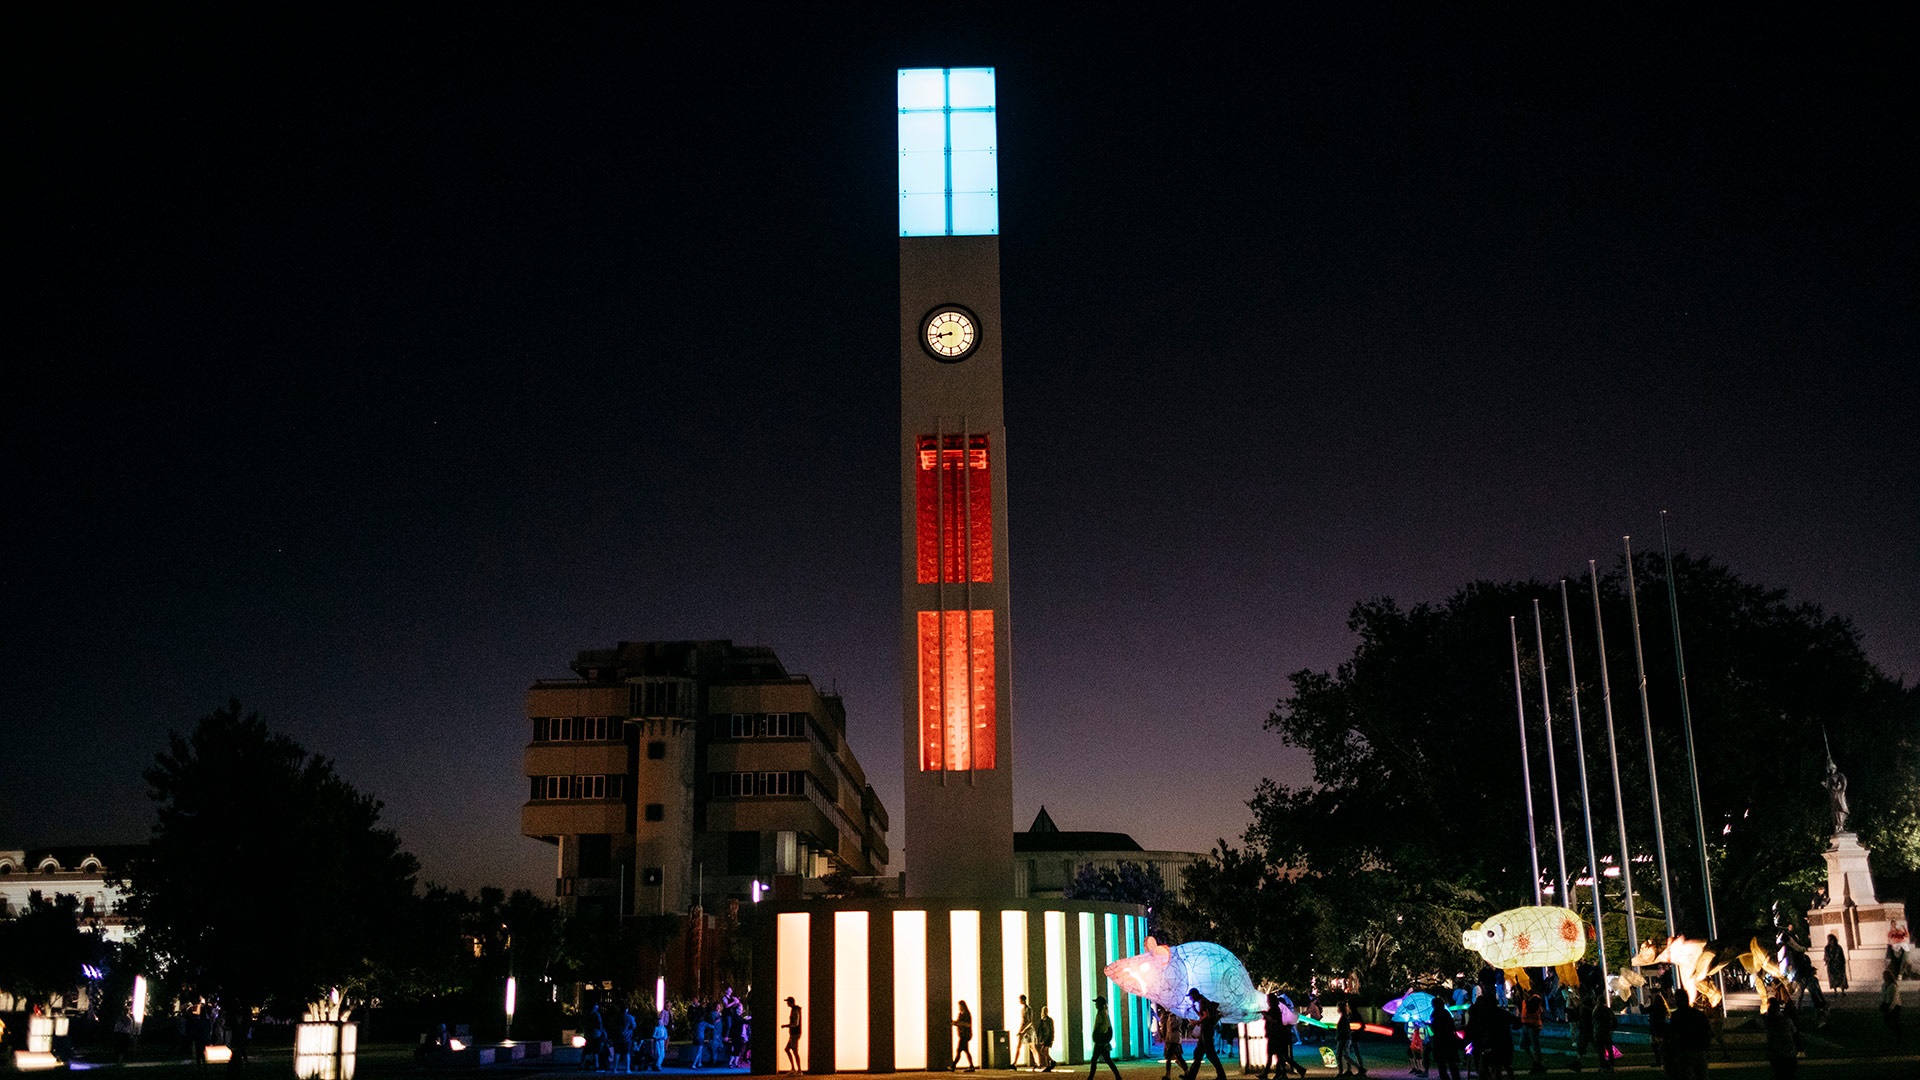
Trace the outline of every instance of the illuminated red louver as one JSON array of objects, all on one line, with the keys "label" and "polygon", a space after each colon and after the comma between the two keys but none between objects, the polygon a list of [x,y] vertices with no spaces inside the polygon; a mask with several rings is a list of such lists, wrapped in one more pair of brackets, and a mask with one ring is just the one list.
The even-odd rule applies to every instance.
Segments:
[{"label": "illuminated red louver", "polygon": [[958,771],[995,768],[995,717],[994,623],[992,610],[918,612],[918,652],[920,719],[920,767],[922,771]]},{"label": "illuminated red louver", "polygon": [[922,435],[917,438],[916,502],[917,526],[917,580],[922,583],[992,582],[993,578],[992,521],[988,438],[983,434]]}]

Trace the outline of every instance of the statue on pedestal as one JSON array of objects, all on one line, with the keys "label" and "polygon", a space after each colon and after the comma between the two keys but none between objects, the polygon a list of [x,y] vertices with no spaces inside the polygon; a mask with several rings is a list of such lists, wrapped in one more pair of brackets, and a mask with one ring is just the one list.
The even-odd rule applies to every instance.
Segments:
[{"label": "statue on pedestal", "polygon": [[1830,798],[1830,807],[1834,820],[1834,829],[1836,834],[1847,831],[1849,808],[1846,797],[1847,780],[1835,764],[1829,761],[1824,785],[1828,790]]},{"label": "statue on pedestal", "polygon": [[[1848,819],[1850,812],[1846,796],[1847,781],[1831,757],[1830,746],[1828,746],[1826,773],[1823,783],[1829,794],[1830,800],[1830,808],[1834,821],[1834,833],[1838,835],[1847,831]],[[1823,730],[1823,744],[1827,743]]]}]

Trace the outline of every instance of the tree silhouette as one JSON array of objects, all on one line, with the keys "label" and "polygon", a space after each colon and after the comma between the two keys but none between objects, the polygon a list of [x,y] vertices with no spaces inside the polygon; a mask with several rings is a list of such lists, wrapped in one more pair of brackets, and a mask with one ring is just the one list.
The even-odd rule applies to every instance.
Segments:
[{"label": "tree silhouette", "polygon": [[170,981],[188,993],[217,998],[230,1014],[274,1003],[284,1015],[336,987],[363,995],[385,959],[400,952],[397,939],[407,928],[416,864],[391,830],[379,826],[380,803],[360,793],[335,774],[331,762],[268,730],[256,713],[243,715],[237,700],[205,717],[186,735],[175,733],[144,775],[159,810],[149,846],[128,868],[126,914],[139,933],[142,948],[164,966]]}]

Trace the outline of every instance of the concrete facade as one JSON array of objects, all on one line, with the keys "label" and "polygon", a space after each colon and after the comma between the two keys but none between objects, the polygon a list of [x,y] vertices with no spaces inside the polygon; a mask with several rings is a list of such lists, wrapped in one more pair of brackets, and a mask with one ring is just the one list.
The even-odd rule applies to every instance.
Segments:
[{"label": "concrete facade", "polygon": [[[900,241],[902,536],[902,694],[906,803],[907,890],[911,896],[1012,896],[1012,633],[1009,602],[1006,437],[1003,406],[998,242],[995,236],[903,237]],[[936,360],[923,343],[925,321],[936,309],[962,307],[974,318],[978,336],[973,350],[959,360]],[[929,768],[929,712],[954,728],[967,723],[987,744],[974,747],[965,768]],[[985,480],[990,494],[990,552],[976,552],[970,499],[954,495]],[[926,573],[929,532],[940,533],[934,574]],[[930,530],[925,492],[930,481],[938,487]],[[992,702],[985,717],[971,695],[977,689]],[[956,541],[965,554],[950,561],[945,546]],[[961,483],[932,481],[961,469]],[[962,662],[969,668],[961,678],[951,669]],[[928,439],[939,440],[929,461]],[[955,647],[955,633],[972,639]],[[938,621],[929,641],[928,617]],[[990,746],[991,764],[980,767]]]},{"label": "concrete facade", "polygon": [[749,899],[756,881],[770,887],[777,877],[813,878],[839,871],[864,878],[888,872],[887,815],[846,740],[847,717],[840,698],[785,670],[771,650],[719,641],[625,642],[612,649],[581,652],[572,664],[577,679],[537,681],[528,691],[526,709],[531,734],[522,759],[530,795],[522,810],[522,833],[556,845],[555,897],[568,914],[638,915],[685,912],[697,902],[711,909],[725,898]]}]

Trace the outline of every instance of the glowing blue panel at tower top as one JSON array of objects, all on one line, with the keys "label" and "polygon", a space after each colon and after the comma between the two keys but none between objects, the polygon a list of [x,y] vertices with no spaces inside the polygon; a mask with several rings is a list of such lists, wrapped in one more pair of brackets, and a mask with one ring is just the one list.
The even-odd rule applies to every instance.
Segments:
[{"label": "glowing blue panel at tower top", "polygon": [[995,81],[993,68],[902,69],[898,70],[900,230],[901,236],[993,235],[998,233],[997,149]]}]

